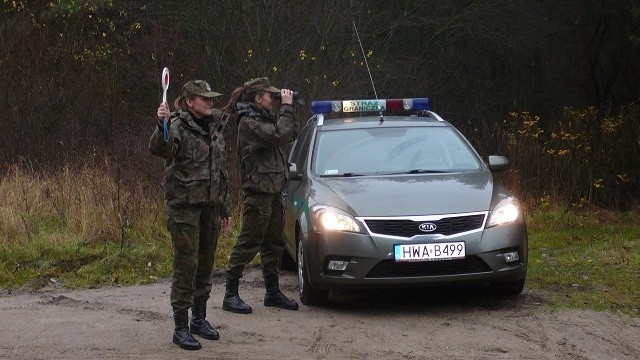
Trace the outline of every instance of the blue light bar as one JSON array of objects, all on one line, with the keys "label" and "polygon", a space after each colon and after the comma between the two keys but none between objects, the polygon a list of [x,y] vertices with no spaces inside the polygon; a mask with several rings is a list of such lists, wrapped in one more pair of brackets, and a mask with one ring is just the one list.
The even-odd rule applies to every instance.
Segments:
[{"label": "blue light bar", "polygon": [[313,101],[311,106],[312,110],[312,114],[319,114],[328,113],[332,112],[332,102],[330,101]]},{"label": "blue light bar", "polygon": [[431,103],[430,98],[415,98],[413,102],[413,106],[414,110],[423,111],[430,111],[431,109]]},{"label": "blue light bar", "polygon": [[339,113],[364,112],[381,112],[390,111],[411,113],[417,111],[431,110],[431,103],[429,98],[406,98],[404,99],[390,99],[368,100],[350,100],[328,101],[313,101],[311,108],[312,114]]}]

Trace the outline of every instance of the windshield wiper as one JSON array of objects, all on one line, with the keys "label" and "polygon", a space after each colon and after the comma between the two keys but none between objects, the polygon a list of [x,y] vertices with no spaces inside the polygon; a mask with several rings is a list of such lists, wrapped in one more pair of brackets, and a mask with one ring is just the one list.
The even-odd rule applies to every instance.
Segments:
[{"label": "windshield wiper", "polygon": [[430,173],[446,173],[449,171],[441,170],[437,170],[419,169],[414,169],[407,172],[407,173],[411,174]]},{"label": "windshield wiper", "polygon": [[321,177],[352,177],[361,176],[365,176],[365,174],[361,174],[349,172],[345,172],[347,173],[337,174],[329,174],[321,175]]},{"label": "windshield wiper", "polygon": [[446,173],[449,171],[440,170],[436,170],[418,169],[414,169],[412,170],[404,171],[392,172],[384,173],[380,173],[380,175],[389,175],[408,174],[415,174],[436,173]]}]

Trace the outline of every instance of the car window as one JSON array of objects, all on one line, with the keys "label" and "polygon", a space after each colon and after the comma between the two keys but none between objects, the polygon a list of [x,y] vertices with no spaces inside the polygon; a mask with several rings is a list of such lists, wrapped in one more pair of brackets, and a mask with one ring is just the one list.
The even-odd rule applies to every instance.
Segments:
[{"label": "car window", "polygon": [[318,134],[314,159],[314,171],[321,176],[338,176],[346,174],[360,175],[387,174],[409,172],[436,172],[475,171],[480,168],[479,161],[467,144],[453,129],[446,127],[398,127],[389,128],[348,129],[325,131]]},{"label": "car window", "polygon": [[312,131],[312,127],[306,127],[302,129],[302,130],[293,146],[289,160],[289,162],[296,164],[299,170],[303,169],[306,164],[306,160],[309,152],[309,143],[311,139]]}]

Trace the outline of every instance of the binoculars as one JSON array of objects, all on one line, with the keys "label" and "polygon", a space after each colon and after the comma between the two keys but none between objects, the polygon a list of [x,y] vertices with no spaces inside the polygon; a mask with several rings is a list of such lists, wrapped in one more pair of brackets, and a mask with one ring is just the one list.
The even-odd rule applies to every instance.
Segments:
[{"label": "binoculars", "polygon": [[[294,91],[293,94],[293,100],[297,102],[298,104],[303,105],[306,103],[304,99],[301,98],[299,92]],[[281,94],[279,93],[274,93],[273,96],[275,99],[279,99],[281,98]]]}]

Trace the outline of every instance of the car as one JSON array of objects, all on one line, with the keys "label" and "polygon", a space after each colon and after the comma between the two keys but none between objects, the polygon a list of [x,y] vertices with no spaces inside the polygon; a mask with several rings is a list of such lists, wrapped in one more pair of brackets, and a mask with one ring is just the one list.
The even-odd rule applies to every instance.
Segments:
[{"label": "car", "polygon": [[308,305],[318,305],[328,302],[329,291],[343,289],[386,289],[392,287],[415,287],[456,284],[486,284],[499,295],[516,295],[522,292],[526,278],[528,254],[528,235],[521,203],[493,174],[509,168],[509,159],[498,155],[488,156],[486,163],[465,137],[451,124],[432,111],[430,98],[396,99],[314,101],[311,107],[313,115],[299,133],[289,155],[290,180],[283,194],[285,251],[281,260],[281,268],[297,270],[301,303]]}]

